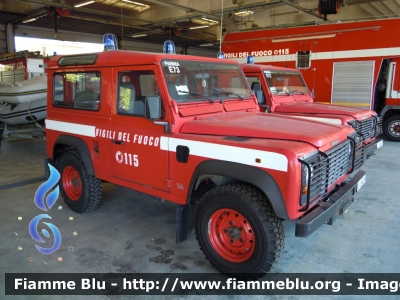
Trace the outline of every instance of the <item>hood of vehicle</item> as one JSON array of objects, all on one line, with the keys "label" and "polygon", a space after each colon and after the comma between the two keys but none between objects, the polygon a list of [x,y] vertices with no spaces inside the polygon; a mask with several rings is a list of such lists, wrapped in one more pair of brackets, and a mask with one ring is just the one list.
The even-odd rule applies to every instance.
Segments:
[{"label": "hood of vehicle", "polygon": [[242,137],[272,139],[305,142],[319,148],[329,143],[341,141],[345,139],[350,131],[344,126],[339,126],[301,119],[280,115],[246,112],[238,112],[195,119],[187,122],[181,127],[181,133],[226,136],[235,136]]},{"label": "hood of vehicle", "polygon": [[362,119],[371,116],[371,111],[366,109],[350,107],[317,103],[293,102],[291,103],[287,103],[280,105],[275,108],[275,112],[286,113],[324,114],[327,115],[335,115],[350,116],[356,119]]}]

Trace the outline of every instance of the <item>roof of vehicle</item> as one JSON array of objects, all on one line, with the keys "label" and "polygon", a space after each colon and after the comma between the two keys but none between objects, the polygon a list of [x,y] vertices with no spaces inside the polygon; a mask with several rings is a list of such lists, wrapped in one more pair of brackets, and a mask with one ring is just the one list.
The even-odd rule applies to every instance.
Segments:
[{"label": "roof of vehicle", "polygon": [[[48,69],[53,69],[62,67],[71,68],[84,65],[88,67],[101,67],[112,66],[135,65],[140,65],[159,64],[163,60],[168,60],[172,61],[181,60],[200,61],[213,63],[217,63],[238,64],[238,63],[232,60],[224,60],[216,58],[212,58],[196,56],[173,54],[156,53],[120,50],[116,50],[112,51],[107,51],[95,53],[80,54],[70,55],[56,56],[50,59],[48,63]],[[63,58],[70,58],[80,56],[94,57],[94,55],[98,55],[93,64],[79,64],[59,66],[59,60]]]},{"label": "roof of vehicle", "polygon": [[274,66],[270,65],[252,64],[241,64],[242,69],[247,72],[259,72],[263,70],[267,70],[286,71],[296,71],[300,72],[297,69],[281,67]]}]

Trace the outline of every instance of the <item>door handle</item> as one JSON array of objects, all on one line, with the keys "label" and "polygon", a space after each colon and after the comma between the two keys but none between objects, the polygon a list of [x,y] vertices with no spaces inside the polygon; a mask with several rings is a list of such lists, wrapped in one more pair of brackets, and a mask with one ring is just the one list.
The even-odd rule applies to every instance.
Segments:
[{"label": "door handle", "polygon": [[112,140],[112,143],[122,145],[126,144],[125,143],[124,141],[114,140]]}]

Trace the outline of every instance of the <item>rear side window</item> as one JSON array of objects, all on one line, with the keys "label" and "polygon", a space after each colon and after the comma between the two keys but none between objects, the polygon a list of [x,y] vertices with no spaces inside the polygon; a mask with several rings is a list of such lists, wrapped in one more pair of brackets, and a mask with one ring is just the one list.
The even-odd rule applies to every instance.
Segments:
[{"label": "rear side window", "polygon": [[96,111],[100,109],[101,89],[101,79],[100,72],[83,72],[81,73],[56,73],[53,77],[53,105],[57,107],[72,108],[86,110],[92,110]]}]

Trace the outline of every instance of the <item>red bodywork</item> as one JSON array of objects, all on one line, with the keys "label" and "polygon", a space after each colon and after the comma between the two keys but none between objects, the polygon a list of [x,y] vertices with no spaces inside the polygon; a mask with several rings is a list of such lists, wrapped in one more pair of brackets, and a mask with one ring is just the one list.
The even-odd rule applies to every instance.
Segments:
[{"label": "red bodywork", "polygon": [[[299,72],[299,78],[302,78],[299,70],[266,65],[240,64],[247,78],[258,78],[263,93],[265,97],[265,105],[261,105],[261,111],[266,111],[266,107],[268,107],[268,112],[291,115],[303,118],[308,118],[312,120],[336,124],[349,125],[348,122],[355,120],[361,121],[376,115],[376,113],[370,110],[366,109],[319,103],[314,103],[311,92],[307,92],[303,94],[273,94],[270,90],[263,72],[269,71],[286,72],[284,71]],[[364,141],[367,143],[376,138],[372,137]]]},{"label": "red bodywork", "polygon": [[[99,72],[101,76],[101,96],[97,111],[55,107],[53,104],[55,89],[48,88],[48,112],[46,138],[48,157],[54,160],[57,141],[61,136],[71,136],[83,140],[89,151],[96,178],[182,204],[186,204],[190,195],[196,169],[202,162],[212,160],[221,160],[250,165],[263,170],[272,176],[280,190],[290,219],[296,219],[304,214],[299,203],[301,179],[301,167],[298,159],[319,150],[325,151],[346,140],[354,131],[349,127],[324,124],[282,116],[260,113],[256,99],[250,95],[242,100],[234,96],[221,102],[196,101],[181,103],[171,99],[163,74],[162,60],[196,61],[237,65],[235,62],[206,58],[176,55],[170,56],[159,54],[123,51],[99,52],[95,63],[90,65],[58,66],[59,57],[51,58],[48,67],[48,86],[53,87],[53,77],[63,72]],[[162,121],[169,124],[169,132],[165,133],[165,128],[143,117],[135,117],[117,114],[116,95],[118,74],[121,72],[141,70],[154,72],[165,112]],[[189,145],[190,155],[186,163],[177,162],[176,146],[180,144]],[[333,183],[328,190],[347,178],[346,174]],[[138,88],[135,92],[140,96]]]},{"label": "red bodywork", "polygon": [[[400,30],[400,18],[379,20],[333,23],[276,29],[229,33],[225,36],[222,47],[227,57],[242,63],[246,62],[246,55],[253,55],[256,64],[265,64],[290,68],[299,68],[310,90],[314,92],[314,100],[320,102],[351,106],[359,106],[380,112],[384,104],[377,102],[377,84],[386,82],[386,78],[381,77],[386,71],[387,63],[400,61],[399,54],[400,41],[395,37]],[[368,73],[371,77],[363,88],[363,103],[355,103],[352,99],[353,95],[357,94],[357,84],[354,80],[355,76],[349,69],[347,77],[343,78],[349,85],[345,97],[335,99],[333,82],[336,63],[364,63],[369,65],[368,69],[364,70],[364,74]],[[388,97],[386,105],[399,105],[399,88],[400,68],[397,68],[394,78],[393,90],[397,93],[394,97]],[[298,57],[303,54],[309,54],[309,65],[298,65]]]}]

